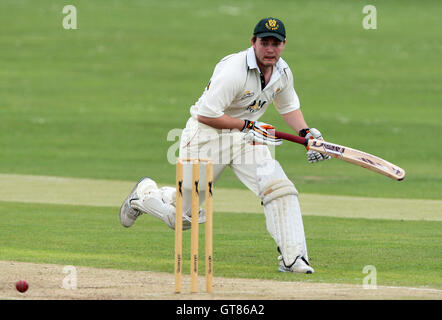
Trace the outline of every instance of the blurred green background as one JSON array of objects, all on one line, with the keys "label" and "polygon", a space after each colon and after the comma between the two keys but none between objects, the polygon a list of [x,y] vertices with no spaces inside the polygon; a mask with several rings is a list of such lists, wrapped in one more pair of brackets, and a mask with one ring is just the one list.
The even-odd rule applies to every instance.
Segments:
[{"label": "blurred green background", "polygon": [[[300,192],[388,197],[441,199],[442,170],[440,164],[441,155],[442,47],[441,1],[264,1],[146,1],[142,0],[110,1],[1,0],[0,8],[0,172],[128,180],[137,180],[146,174],[162,183],[174,184],[175,169],[167,160],[167,151],[177,140],[167,141],[168,132],[174,128],[183,128],[189,115],[189,107],[199,98],[217,62],[228,54],[249,48],[253,27],[262,17],[275,16],[285,23],[288,39],[283,56],[292,69],[303,112],[310,126],[319,128],[327,140],[375,154],[404,168],[408,175],[401,183],[338,160],[311,165],[306,161],[304,148],[287,142],[276,150],[276,156]],[[62,27],[63,5],[76,5],[78,30],[66,30]],[[369,3],[377,8],[377,30],[366,30],[362,27],[363,7]],[[290,130],[271,106],[261,120],[274,124],[282,131]],[[217,185],[224,187],[244,187],[227,169]]]}]

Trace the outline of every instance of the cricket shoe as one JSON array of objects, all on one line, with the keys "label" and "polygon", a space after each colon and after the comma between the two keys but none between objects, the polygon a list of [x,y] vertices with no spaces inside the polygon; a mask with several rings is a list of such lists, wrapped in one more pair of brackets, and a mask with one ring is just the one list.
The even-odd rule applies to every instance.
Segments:
[{"label": "cricket shoe", "polygon": [[150,189],[156,189],[158,188],[156,184],[153,180],[148,177],[144,177],[137,183],[128,196],[124,201],[120,209],[120,222],[124,227],[128,227],[132,226],[135,221],[143,212],[131,206],[133,200],[138,200],[140,198],[138,190],[141,185],[143,190]]},{"label": "cricket shoe", "polygon": [[280,261],[280,265],[278,271],[279,272],[290,272],[297,273],[310,274],[314,273],[314,269],[310,266],[304,257],[298,257],[295,262],[289,267],[286,266],[282,258],[282,256],[279,256],[278,259]]}]

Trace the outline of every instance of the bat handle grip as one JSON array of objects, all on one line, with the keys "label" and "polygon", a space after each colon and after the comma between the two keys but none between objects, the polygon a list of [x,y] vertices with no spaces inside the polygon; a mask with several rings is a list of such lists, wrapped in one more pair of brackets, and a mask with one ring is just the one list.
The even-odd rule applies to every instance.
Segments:
[{"label": "bat handle grip", "polygon": [[278,131],[275,131],[275,136],[282,139],[290,141],[307,146],[308,144],[308,140],[302,137],[295,135]]}]

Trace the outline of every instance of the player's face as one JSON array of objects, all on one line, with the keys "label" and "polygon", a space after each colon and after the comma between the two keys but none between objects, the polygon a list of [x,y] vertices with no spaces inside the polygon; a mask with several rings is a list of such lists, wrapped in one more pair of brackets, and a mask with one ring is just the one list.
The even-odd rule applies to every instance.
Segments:
[{"label": "player's face", "polygon": [[252,45],[254,49],[257,62],[260,68],[265,67],[271,67],[278,61],[285,46],[286,41],[285,40],[281,42],[277,39],[273,37],[267,37],[261,38],[257,37],[255,42],[252,41]]}]

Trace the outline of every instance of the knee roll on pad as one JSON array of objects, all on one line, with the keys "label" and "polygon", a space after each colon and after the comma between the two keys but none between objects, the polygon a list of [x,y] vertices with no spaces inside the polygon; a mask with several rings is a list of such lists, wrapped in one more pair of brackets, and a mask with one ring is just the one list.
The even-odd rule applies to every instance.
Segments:
[{"label": "knee roll on pad", "polygon": [[160,188],[161,196],[162,199],[164,203],[172,205],[174,208],[176,204],[176,188],[172,187],[165,186]]},{"label": "knee roll on pad", "polygon": [[270,202],[276,199],[289,195],[298,195],[298,193],[292,182],[288,180],[278,180],[271,182],[264,186],[263,187],[259,195],[262,200],[264,206]]},{"label": "knee roll on pad", "polygon": [[268,203],[276,199],[283,197],[287,195],[293,195],[297,196],[298,192],[294,185],[288,178],[281,167],[278,161],[271,159],[263,162],[257,166],[257,174],[259,195],[262,201],[264,206]]}]

